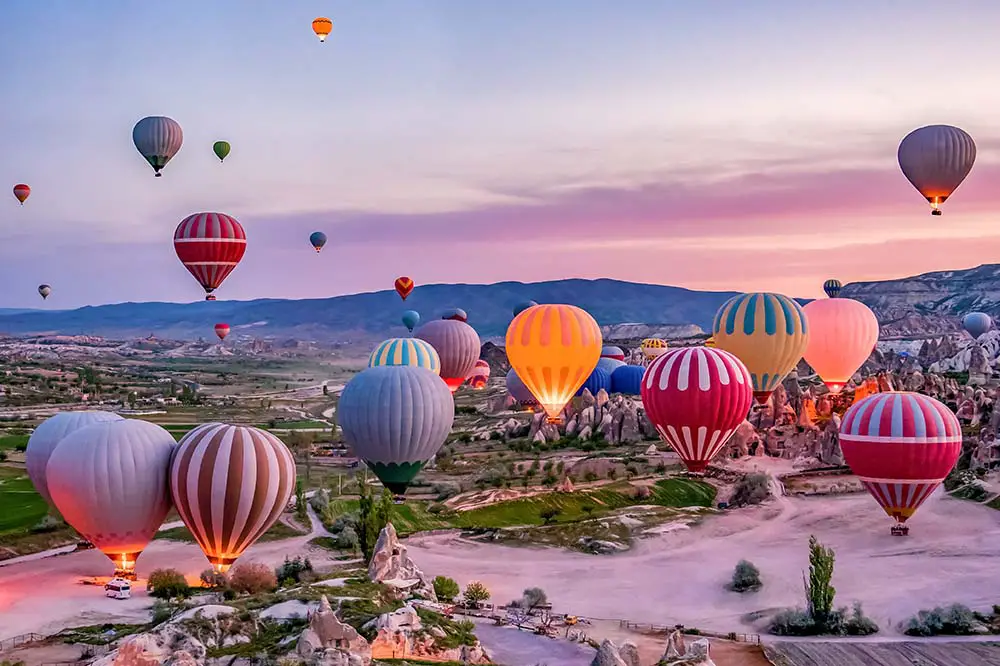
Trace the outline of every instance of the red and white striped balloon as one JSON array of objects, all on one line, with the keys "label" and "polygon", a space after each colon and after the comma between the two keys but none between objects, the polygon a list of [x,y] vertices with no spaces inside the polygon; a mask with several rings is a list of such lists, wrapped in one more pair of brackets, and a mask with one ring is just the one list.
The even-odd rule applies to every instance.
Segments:
[{"label": "red and white striped balloon", "polygon": [[960,423],[955,415],[946,405],[926,395],[907,392],[886,392],[872,395],[856,403],[845,413],[840,430],[840,444],[846,462],[886,513],[900,523],[904,523],[948,475],[957,462],[962,450],[962,435]]},{"label": "red and white striped balloon", "polygon": [[205,212],[191,215],[181,221],[174,233],[174,246],[178,257],[183,264],[202,286],[207,294],[206,300],[215,300],[211,295],[235,268],[245,253],[247,242],[245,231],[238,221],[230,216],[221,213]]},{"label": "red and white striped balloon", "polygon": [[718,348],[689,347],[670,350],[653,361],[646,371],[642,381],[641,395],[646,414],[666,442],[672,446],[692,473],[704,472],[712,458],[720,451],[735,429],[747,417],[753,398],[752,380],[746,366],[734,355]]}]

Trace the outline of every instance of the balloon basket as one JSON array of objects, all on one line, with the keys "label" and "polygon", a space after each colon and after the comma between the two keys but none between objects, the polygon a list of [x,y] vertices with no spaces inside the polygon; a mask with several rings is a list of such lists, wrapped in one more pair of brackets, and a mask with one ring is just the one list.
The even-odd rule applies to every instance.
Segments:
[{"label": "balloon basket", "polygon": [[940,216],[942,215],[942,211],[939,209],[935,209],[931,211],[931,214],[934,216]]},{"label": "balloon basket", "polygon": [[897,536],[901,537],[908,536],[909,532],[909,526],[898,524],[894,525],[890,528],[890,532],[892,536]]}]

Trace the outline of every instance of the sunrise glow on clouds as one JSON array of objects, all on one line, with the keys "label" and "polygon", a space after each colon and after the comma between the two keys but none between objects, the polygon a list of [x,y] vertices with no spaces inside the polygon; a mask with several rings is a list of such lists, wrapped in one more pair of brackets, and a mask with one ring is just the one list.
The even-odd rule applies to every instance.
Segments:
[{"label": "sunrise glow on clouds", "polygon": [[[0,277],[7,288],[1,306],[35,306],[35,285],[50,281],[58,294],[48,308],[134,300],[196,300],[200,291],[174,257],[170,239],[175,223],[193,211],[218,210],[234,214],[246,227],[251,242],[244,261],[219,292],[221,298],[314,297],[388,288],[401,272],[423,283],[606,277],[719,290],[767,289],[815,297],[824,278],[881,279],[997,261],[1000,250],[995,186],[1000,172],[1000,95],[993,83],[1000,47],[992,35],[1000,7],[969,4],[930,34],[920,19],[922,2],[875,7],[860,1],[813,9],[794,2],[724,3],[728,11],[638,0],[628,4],[580,0],[450,3],[389,1],[334,8],[335,33],[321,46],[309,35],[310,3],[220,2],[202,10],[193,0],[137,10],[109,0],[97,10],[63,10],[53,25],[54,1],[14,0],[0,37],[0,58],[20,64],[0,81],[17,99],[0,110],[0,183],[29,182],[34,194],[22,210],[12,198],[0,210]],[[941,121],[963,126],[978,140],[978,165],[937,219],[898,171],[894,153],[901,137],[916,126]],[[185,146],[158,180],[135,152],[129,136],[135,120],[150,113],[172,115],[185,127]],[[171,37],[150,48],[145,32],[153,19],[171,27]],[[322,256],[312,254],[305,238],[317,228],[331,236]],[[233,154],[220,166],[209,150],[218,137],[233,142]]]}]

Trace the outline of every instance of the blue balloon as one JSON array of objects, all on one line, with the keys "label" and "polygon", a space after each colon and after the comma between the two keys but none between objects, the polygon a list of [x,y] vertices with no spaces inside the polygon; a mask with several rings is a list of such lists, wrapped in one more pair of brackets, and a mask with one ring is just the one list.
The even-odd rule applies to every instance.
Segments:
[{"label": "blue balloon", "polygon": [[411,334],[420,321],[420,316],[418,312],[414,310],[408,310],[403,313],[401,318],[402,322],[407,328]]},{"label": "blue balloon", "polygon": [[610,376],[616,370],[621,367],[626,365],[624,361],[606,357],[598,359],[597,367],[603,369]]},{"label": "blue balloon", "polygon": [[641,395],[641,390],[642,380],[645,373],[645,367],[636,365],[626,365],[616,368],[611,376],[611,390],[615,393],[620,393],[628,395]]},{"label": "blue balloon", "polygon": [[451,308],[443,312],[442,319],[447,320],[455,320],[465,322],[467,322],[468,316],[464,310],[460,308]]},{"label": "blue balloon", "polygon": [[585,389],[589,389],[591,394],[595,395],[603,388],[607,393],[611,393],[611,373],[606,369],[598,365],[592,372],[588,378],[576,393],[577,397],[581,395]]},{"label": "blue balloon", "polygon": [[522,311],[539,304],[533,300],[529,300],[516,304],[512,310],[513,314],[516,317]]},{"label": "blue balloon", "polygon": [[992,318],[988,314],[981,312],[973,312],[968,314],[963,318],[962,323],[965,330],[975,339],[977,339],[992,328],[993,324]]},{"label": "blue balloon", "polygon": [[327,237],[325,233],[317,231],[312,233],[309,238],[311,244],[318,253],[327,242]]},{"label": "blue balloon", "polygon": [[513,399],[524,406],[533,406],[538,404],[537,400],[529,389],[518,376],[514,369],[510,369],[507,374],[505,380],[507,390]]}]

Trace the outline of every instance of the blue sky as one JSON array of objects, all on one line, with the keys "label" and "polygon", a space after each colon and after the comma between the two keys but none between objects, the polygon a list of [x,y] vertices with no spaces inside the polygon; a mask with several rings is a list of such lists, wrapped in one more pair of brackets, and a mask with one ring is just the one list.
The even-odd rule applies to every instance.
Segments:
[{"label": "blue sky", "polygon": [[[701,288],[769,289],[816,296],[823,278],[875,279],[980,263],[1000,257],[991,174],[996,170],[1000,5],[990,2],[852,1],[829,3],[713,1],[469,0],[126,2],[69,3],[44,0],[7,0],[0,32],[0,184],[29,183],[34,192],[22,209],[10,194],[0,209],[0,306],[37,306],[36,284],[52,283],[51,308],[133,300],[197,300],[201,291],[176,259],[169,239],[184,216],[203,210],[227,212],[242,221],[250,238],[246,259],[219,290],[219,298],[312,297],[386,288],[399,273],[421,282],[480,282],[604,276]],[[931,218],[894,163],[896,144],[912,128],[941,121],[970,130],[981,148],[977,166],[940,218]],[[185,129],[184,147],[157,180],[131,144],[131,127],[144,115],[174,117]],[[320,14],[334,19],[334,32],[324,45],[312,35],[309,22]],[[305,238],[317,228],[331,237],[322,255],[314,256]],[[234,152],[221,166],[210,152],[213,140],[231,141]]]}]

